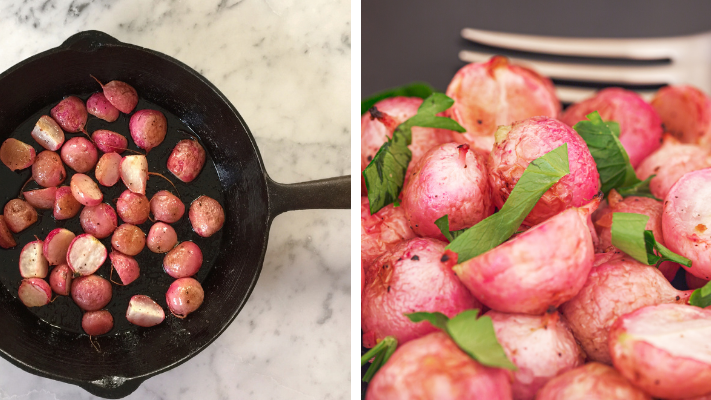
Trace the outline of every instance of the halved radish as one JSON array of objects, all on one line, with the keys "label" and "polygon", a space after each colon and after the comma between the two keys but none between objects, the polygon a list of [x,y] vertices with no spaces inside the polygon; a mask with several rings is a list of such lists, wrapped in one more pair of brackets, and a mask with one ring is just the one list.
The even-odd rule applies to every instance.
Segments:
[{"label": "halved radish", "polygon": [[51,151],[56,151],[60,149],[65,140],[65,136],[63,131],[57,122],[48,115],[44,115],[40,117],[31,133],[32,137],[44,148]]},{"label": "halved radish", "polygon": [[19,266],[20,273],[23,278],[45,278],[48,273],[48,262],[43,254],[43,242],[40,240],[36,240],[25,245],[20,253]]},{"label": "halved radish", "polygon": [[129,156],[125,156],[122,160],[120,167],[122,180],[128,189],[132,192],[141,194],[145,194],[146,184],[148,177],[148,165],[146,157],[143,155],[133,155]]},{"label": "halved radish", "polygon": [[136,106],[138,102],[138,98],[136,90],[130,85],[124,82],[115,80],[111,81],[104,85],[98,79],[94,78],[101,86],[106,99],[116,108],[120,111],[126,114],[130,113]]},{"label": "halved radish", "polygon": [[56,196],[53,213],[55,220],[64,220],[69,219],[75,216],[81,208],[81,204],[75,199],[69,186],[62,186],[57,189],[55,196]]},{"label": "halved radish", "polygon": [[101,185],[109,187],[113,186],[120,180],[120,166],[122,159],[120,155],[114,152],[103,154],[96,166],[95,173],[96,179]]},{"label": "halved radish", "polygon": [[124,136],[116,132],[104,129],[95,131],[92,135],[92,139],[97,147],[104,153],[112,153],[110,152],[122,153],[128,146],[128,141]]},{"label": "halved radish", "polygon": [[103,244],[91,234],[80,234],[70,243],[67,254],[67,263],[74,272],[83,275],[91,275],[103,264],[107,256],[107,250]]},{"label": "halved radish", "polygon": [[112,251],[109,255],[113,269],[116,270],[123,285],[127,285],[136,280],[140,274],[140,269],[138,263],[134,258],[117,251]]},{"label": "halved radish", "polygon": [[95,206],[99,204],[103,201],[103,194],[96,183],[88,176],[84,174],[78,173],[71,177],[71,190],[73,195],[78,202],[86,206]]},{"label": "halved radish", "polygon": [[26,201],[31,205],[36,208],[43,209],[52,209],[55,203],[57,187],[50,187],[48,188],[40,189],[23,192],[23,195]]},{"label": "halved radish", "polygon": [[65,263],[56,267],[52,270],[50,274],[49,281],[51,288],[56,294],[60,295],[69,296],[71,288],[71,284],[73,277],[73,273],[71,269]]},{"label": "halved radish", "polygon": [[103,93],[98,92],[92,95],[86,102],[86,106],[88,113],[108,122],[114,122],[119,116],[119,110],[110,103]]},{"label": "halved radish", "polygon": [[25,143],[13,138],[7,138],[0,147],[0,160],[9,168],[14,171],[24,169],[29,167],[34,163],[35,159],[36,153],[33,147]]},{"label": "halved radish", "polygon": [[43,250],[43,254],[50,265],[58,265],[66,263],[68,249],[70,245],[75,238],[75,234],[67,229],[61,228],[57,228],[49,232],[44,242]]},{"label": "halved radish", "polygon": [[37,307],[47,305],[51,300],[51,295],[52,291],[48,283],[39,278],[30,278],[28,279],[24,279],[20,285],[18,291],[18,296],[25,306],[30,307]]},{"label": "halved radish", "polygon": [[5,221],[9,229],[14,233],[19,233],[37,221],[38,217],[36,210],[28,203],[26,201],[18,199],[12,199],[5,205],[4,210]]},{"label": "halved radish", "polygon": [[7,249],[16,246],[16,242],[6,223],[3,215],[0,215],[0,247]]},{"label": "halved radish", "polygon": [[149,297],[144,295],[135,295],[130,299],[126,314],[127,320],[132,324],[144,327],[151,327],[160,324],[165,318],[165,312],[158,304]]}]

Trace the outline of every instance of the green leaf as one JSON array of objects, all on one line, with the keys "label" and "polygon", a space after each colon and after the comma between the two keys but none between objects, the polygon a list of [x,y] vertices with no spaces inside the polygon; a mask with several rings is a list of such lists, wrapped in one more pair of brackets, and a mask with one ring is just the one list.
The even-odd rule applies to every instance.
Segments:
[{"label": "green leaf", "polygon": [[364,179],[368,193],[371,215],[389,204],[396,202],[402,189],[407,168],[412,156],[407,146],[411,144],[412,127],[422,127],[446,129],[462,132],[466,130],[455,121],[444,117],[438,117],[437,114],[451,107],[454,101],[442,93],[434,93],[425,99],[419,108],[417,114],[396,127],[391,138],[383,144],[372,160],[363,172]]},{"label": "green leaf", "polygon": [[629,255],[638,261],[647,265],[654,265],[658,266],[661,262],[668,261],[676,262],[689,267],[693,266],[691,260],[675,253],[657,242],[652,231],[646,229],[646,225],[649,219],[648,215],[633,213],[613,213],[613,221],[611,229],[611,239],[612,245]]},{"label": "green leaf", "polygon": [[416,323],[424,321],[428,321],[434,326],[446,332],[447,330],[447,323],[450,319],[442,313],[438,312],[415,312],[413,313],[405,314],[412,322]]},{"label": "green leaf", "polygon": [[371,359],[375,357],[371,365],[366,372],[362,379],[365,382],[369,382],[377,371],[386,363],[397,348],[397,340],[391,336],[387,336],[375,346],[372,348],[361,357],[361,366],[363,366]]},{"label": "green leaf", "polygon": [[615,121],[606,121],[605,124],[615,137],[619,138],[620,134],[620,128],[619,124]]},{"label": "green leaf", "polygon": [[654,237],[654,233],[650,230],[645,230],[645,239],[648,250],[648,253],[653,254],[656,252],[655,256],[659,259],[656,261],[657,267],[661,262],[668,261],[675,262],[691,268],[692,264],[691,260],[675,253],[658,242]]},{"label": "green leaf", "polygon": [[561,178],[569,173],[568,152],[566,143],[531,162],[528,166],[515,186],[501,210],[468,229],[452,241],[446,248],[459,254],[457,262],[461,263],[486,252],[501,244],[515,233],[542,195]]},{"label": "green leaf", "polygon": [[626,197],[634,196],[641,197],[646,197],[654,199],[658,201],[663,201],[657,198],[652,194],[650,190],[649,185],[651,181],[656,175],[651,175],[646,179],[630,186],[616,189],[621,196]]},{"label": "green leaf", "polygon": [[440,230],[447,240],[451,242],[467,230],[463,229],[456,231],[450,231],[449,229],[448,214],[445,214],[444,216],[436,220],[435,224]]},{"label": "green leaf", "polygon": [[365,113],[379,101],[388,98],[400,96],[411,97],[419,97],[424,99],[431,95],[435,90],[428,84],[423,82],[415,82],[404,86],[394,88],[380,92],[361,101],[361,115],[365,114]]},{"label": "green leaf", "polygon": [[707,307],[711,305],[711,281],[702,287],[695,290],[692,294],[689,300],[690,305],[699,307],[703,308]]}]

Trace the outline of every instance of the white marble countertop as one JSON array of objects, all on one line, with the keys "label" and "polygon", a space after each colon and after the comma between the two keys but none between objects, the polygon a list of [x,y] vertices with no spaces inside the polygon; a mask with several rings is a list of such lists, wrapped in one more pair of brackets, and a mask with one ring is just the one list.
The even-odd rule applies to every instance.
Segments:
[{"label": "white marble countertop", "polygon": [[[350,1],[321,0],[28,0],[0,2],[0,72],[26,58],[55,46],[77,31],[99,29],[122,41],[154,49],[177,58],[203,74],[227,96],[245,119],[256,139],[269,175],[278,182],[290,183],[350,174]],[[229,328],[206,350],[179,367],[147,380],[129,399],[331,399],[350,398],[350,211],[346,210],[290,212],[276,218],[272,226],[263,271],[250,300]],[[0,399],[88,399],[94,397],[78,387],[28,374],[0,357]]]}]

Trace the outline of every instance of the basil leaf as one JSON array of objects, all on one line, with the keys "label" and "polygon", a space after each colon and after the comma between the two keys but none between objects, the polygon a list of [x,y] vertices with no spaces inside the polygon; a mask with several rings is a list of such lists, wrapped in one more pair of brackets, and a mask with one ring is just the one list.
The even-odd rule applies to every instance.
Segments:
[{"label": "basil leaf", "polygon": [[389,204],[396,202],[402,189],[407,168],[412,156],[407,146],[411,144],[412,136],[411,129],[416,126],[421,127],[447,129],[459,132],[465,132],[464,128],[455,121],[448,118],[435,116],[439,113],[451,107],[455,103],[452,99],[441,93],[432,93],[420,106],[416,115],[410,118],[401,124],[395,129],[391,138],[383,144],[372,160],[363,172],[364,179],[368,193],[371,215]]},{"label": "basil leaf", "polygon": [[673,252],[656,241],[652,231],[646,229],[646,225],[650,217],[644,214],[628,213],[613,213],[613,221],[611,229],[612,245],[624,252],[643,264],[658,266],[661,262],[668,261],[676,262],[689,267],[693,266],[691,260]]},{"label": "basil leaf", "polygon": [[446,248],[458,254],[457,263],[461,263],[486,252],[501,244],[515,233],[542,195],[561,178],[569,173],[568,152],[566,143],[531,162],[528,166],[515,186],[501,210],[476,224],[454,239]]},{"label": "basil leaf", "polygon": [[653,232],[650,230],[645,230],[645,238],[649,247],[649,243],[652,243],[654,249],[658,255],[659,260],[656,263],[658,264],[665,261],[670,261],[678,263],[686,266],[690,268],[693,266],[691,260],[675,253],[660,243],[655,240]]},{"label": "basil leaf", "polygon": [[702,287],[695,290],[692,294],[689,300],[690,305],[699,307],[703,308],[707,307],[711,305],[711,281]]},{"label": "basil leaf", "polygon": [[387,336],[380,342],[361,357],[361,366],[364,366],[371,358],[376,357],[366,372],[362,379],[365,382],[369,382],[377,371],[386,363],[397,348],[397,340],[391,336]]},{"label": "basil leaf", "polygon": [[456,231],[450,231],[449,228],[448,213],[443,216],[435,221],[435,225],[439,228],[442,234],[451,242],[467,230],[463,229]]},{"label": "basil leaf", "polygon": [[415,82],[404,86],[394,88],[380,92],[361,101],[361,115],[365,114],[365,113],[379,101],[388,98],[400,96],[411,97],[419,97],[424,99],[431,95],[435,90],[428,84],[423,82]]},{"label": "basil leaf", "polygon": [[649,187],[651,180],[657,175],[652,175],[643,181],[639,181],[639,182],[629,186],[616,189],[621,196],[626,197],[634,196],[641,197],[648,197],[659,201],[663,201],[655,197],[651,192]]},{"label": "basil leaf", "polygon": [[620,128],[619,124],[615,121],[606,121],[605,124],[615,137],[619,138],[620,134]]},{"label": "basil leaf", "polygon": [[459,348],[481,364],[486,366],[517,370],[516,366],[509,360],[503,348],[497,340],[491,317],[485,316],[477,318],[479,309],[473,309],[464,311],[450,319],[442,313],[417,312],[405,315],[413,322],[428,321],[446,333],[455,343]]}]

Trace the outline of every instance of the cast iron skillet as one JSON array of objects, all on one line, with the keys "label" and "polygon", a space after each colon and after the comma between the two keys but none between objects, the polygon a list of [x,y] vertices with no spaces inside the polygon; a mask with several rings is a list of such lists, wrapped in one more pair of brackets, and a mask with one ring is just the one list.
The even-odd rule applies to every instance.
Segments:
[{"label": "cast iron skillet", "polygon": [[[96,83],[88,79],[89,74],[128,82],[136,88],[141,98],[165,109],[198,135],[214,163],[226,217],[214,263],[202,283],[206,294],[206,300],[199,310],[200,316],[148,328],[137,328],[101,338],[101,353],[89,346],[87,336],[55,327],[43,321],[21,304],[7,288],[0,289],[0,355],[15,365],[33,374],[77,385],[98,396],[118,399],[132,393],[147,378],[174,368],[200,352],[220,335],[243,307],[255,285],[262,267],[270,225],[275,216],[289,210],[324,208],[350,208],[350,176],[287,185],[274,182],[267,175],[253,137],[238,112],[219,90],[198,73],[177,60],[157,52],[121,42],[103,32],[87,31],[72,36],[57,48],[46,51],[21,62],[0,75],[0,142],[22,123],[39,110],[69,94],[89,93],[98,90]],[[0,269],[17,268],[13,263],[0,259]],[[125,317],[114,315],[117,320]]]}]

